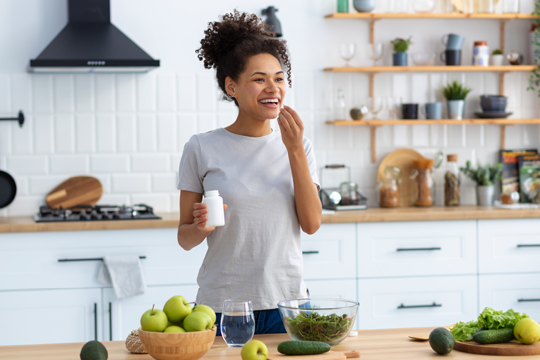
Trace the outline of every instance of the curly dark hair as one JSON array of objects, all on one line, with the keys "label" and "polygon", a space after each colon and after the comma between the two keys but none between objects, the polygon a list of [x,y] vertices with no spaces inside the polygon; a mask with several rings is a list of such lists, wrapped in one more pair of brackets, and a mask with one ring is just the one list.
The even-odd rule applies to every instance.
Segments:
[{"label": "curly dark hair", "polygon": [[225,89],[225,80],[227,75],[236,81],[240,73],[244,71],[248,59],[252,56],[266,53],[275,57],[286,70],[288,83],[291,87],[291,66],[285,40],[278,40],[273,32],[269,31],[271,27],[254,14],[241,13],[234,9],[234,13],[229,13],[222,16],[221,21],[210,22],[201,43],[201,47],[196,52],[199,60],[203,62],[206,69],[215,68],[218,85],[224,94],[223,100],[232,101],[238,106],[236,99],[228,95]]}]

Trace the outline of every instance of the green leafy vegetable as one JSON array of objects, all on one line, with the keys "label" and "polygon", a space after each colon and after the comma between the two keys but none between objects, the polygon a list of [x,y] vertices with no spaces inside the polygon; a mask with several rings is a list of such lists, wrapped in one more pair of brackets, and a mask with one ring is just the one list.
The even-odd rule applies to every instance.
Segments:
[{"label": "green leafy vegetable", "polygon": [[346,336],[352,325],[353,319],[348,317],[346,314],[340,316],[336,314],[332,314],[324,316],[313,311],[311,312],[301,312],[295,317],[290,317],[286,318],[291,332],[293,336],[308,341],[315,341],[332,342],[337,340],[341,337]]},{"label": "green leafy vegetable", "polygon": [[526,314],[521,315],[520,313],[516,312],[511,309],[503,313],[503,311],[497,311],[491,308],[486,307],[476,320],[465,322],[459,322],[450,330],[456,341],[467,341],[471,340],[478,329],[483,328],[488,329],[513,328],[518,321],[524,318],[529,318]]}]

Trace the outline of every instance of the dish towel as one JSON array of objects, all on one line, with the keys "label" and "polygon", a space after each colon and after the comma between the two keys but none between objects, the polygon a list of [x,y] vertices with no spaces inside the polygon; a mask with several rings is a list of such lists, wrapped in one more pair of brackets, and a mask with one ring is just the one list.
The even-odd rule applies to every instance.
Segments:
[{"label": "dish towel", "polygon": [[122,299],[138,295],[144,294],[146,290],[146,285],[139,257],[135,255],[116,255],[112,256],[104,256],[97,278],[102,283],[108,285],[112,285],[117,299]]}]

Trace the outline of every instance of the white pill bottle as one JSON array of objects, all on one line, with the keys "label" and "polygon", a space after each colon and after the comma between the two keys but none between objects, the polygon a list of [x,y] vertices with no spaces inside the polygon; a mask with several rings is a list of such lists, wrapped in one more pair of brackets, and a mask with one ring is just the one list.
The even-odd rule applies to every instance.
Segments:
[{"label": "white pill bottle", "polygon": [[206,227],[216,227],[225,225],[224,212],[223,199],[219,195],[219,191],[217,190],[205,191],[203,202],[207,205],[208,214],[207,212],[206,217],[207,215]]}]

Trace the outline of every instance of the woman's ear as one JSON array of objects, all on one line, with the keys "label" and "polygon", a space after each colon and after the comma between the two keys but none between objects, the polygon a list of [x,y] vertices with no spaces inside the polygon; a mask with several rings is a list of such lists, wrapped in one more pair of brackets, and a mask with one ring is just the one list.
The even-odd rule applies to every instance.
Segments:
[{"label": "woman's ear", "polygon": [[225,89],[227,93],[230,97],[236,97],[236,93],[234,81],[229,77],[226,77],[225,82]]}]

